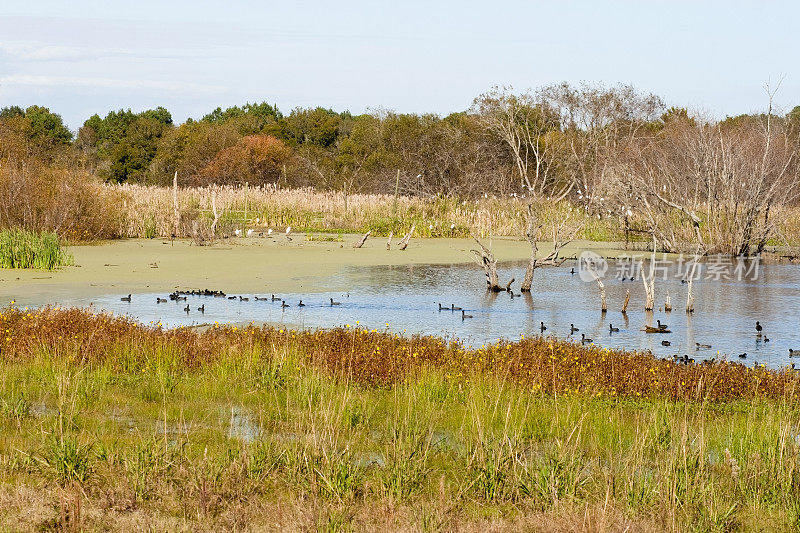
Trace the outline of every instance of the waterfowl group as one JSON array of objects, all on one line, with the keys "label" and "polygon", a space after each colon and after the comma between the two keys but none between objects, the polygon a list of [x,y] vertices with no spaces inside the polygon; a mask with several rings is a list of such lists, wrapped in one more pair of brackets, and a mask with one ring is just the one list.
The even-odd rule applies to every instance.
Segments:
[{"label": "waterfowl group", "polygon": [[[178,302],[187,300],[187,295],[204,296],[211,296],[217,298],[226,298],[243,302],[253,300],[257,302],[280,302],[282,310],[291,306],[285,300],[274,294],[267,296],[259,296],[227,295],[221,291],[212,291],[207,289],[199,291],[175,291],[166,297],[156,297],[156,304],[166,303],[170,300]],[[452,303],[448,307],[438,302],[437,307],[439,311],[461,312],[462,321],[473,318],[474,314],[469,314],[465,309]],[[645,326],[644,332],[652,333],[670,333],[669,326],[658,319],[655,326]],[[764,326],[757,320],[755,324],[757,341],[766,343],[771,341],[766,335]],[[685,355],[672,357],[678,362],[687,364],[694,360]],[[711,344],[695,342],[695,350],[707,350],[712,348]],[[342,303],[329,296],[327,305],[331,307],[343,305]],[[788,358],[800,357],[800,351],[788,348]],[[580,340],[581,344],[585,345],[594,342],[582,332]],[[569,336],[581,331],[574,323],[570,323]],[[620,332],[620,328],[608,323],[609,334]],[[540,320],[539,331],[543,334],[549,328]],[[119,298],[123,302],[132,302],[132,294]],[[315,304],[306,304],[303,300],[299,300],[297,307],[315,306]],[[188,302],[182,309],[187,315],[192,311]],[[672,345],[670,340],[661,340],[661,346],[668,347]],[[748,358],[747,352],[736,354],[739,359],[743,360]],[[205,304],[196,307],[197,312],[205,314]],[[717,359],[703,360],[703,363],[713,362]],[[511,298],[519,296],[511,292]],[[594,330],[590,327],[589,334]]]}]

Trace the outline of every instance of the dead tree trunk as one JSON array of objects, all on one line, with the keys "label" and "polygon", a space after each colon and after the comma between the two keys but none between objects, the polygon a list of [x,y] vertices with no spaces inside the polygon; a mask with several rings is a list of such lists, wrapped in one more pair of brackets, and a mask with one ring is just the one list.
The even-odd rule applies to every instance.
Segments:
[{"label": "dead tree trunk", "polygon": [[668,291],[667,292],[664,307],[664,311],[668,313],[672,311],[672,307],[671,298]]},{"label": "dead tree trunk", "polygon": [[556,266],[560,266],[566,259],[558,260],[559,251],[570,242],[578,230],[574,228],[570,229],[566,228],[567,221],[565,220],[561,225],[554,229],[553,236],[553,251],[545,257],[541,259],[537,258],[538,250],[537,242],[543,225],[536,226],[531,203],[528,206],[528,225],[526,234],[531,246],[531,254],[524,278],[520,290],[522,292],[530,292],[534,274],[536,268],[547,265]]},{"label": "dead tree trunk", "polygon": [[626,295],[621,311],[624,316],[627,312],[627,308],[630,300],[630,290],[626,290]]},{"label": "dead tree trunk", "polygon": [[587,269],[597,284],[599,290],[601,301],[601,312],[606,314],[607,310],[606,292],[604,284],[601,278],[595,270],[594,265],[590,264]]},{"label": "dead tree trunk", "polygon": [[363,236],[358,242],[353,245],[354,248],[361,248],[364,244],[371,233],[371,230],[366,233]]},{"label": "dead tree trunk", "polygon": [[647,276],[642,273],[642,277],[646,294],[645,311],[653,311],[655,300],[655,291],[654,287],[655,279],[656,244],[655,236],[653,237],[653,252],[651,258],[649,272]]},{"label": "dead tree trunk", "polygon": [[212,191],[211,202],[212,210],[214,217],[211,228],[211,233],[212,237],[216,237],[216,229],[219,219],[219,215],[216,206],[216,191]]},{"label": "dead tree trunk", "polygon": [[386,244],[386,249],[389,250],[390,250],[393,236],[393,231],[392,233],[391,231]]},{"label": "dead tree trunk", "polygon": [[400,250],[405,250],[409,243],[412,235],[415,229],[415,225],[412,225],[412,226],[409,232],[399,241],[398,245]]},{"label": "dead tree trunk", "polygon": [[694,307],[693,284],[695,278],[696,270],[698,266],[700,257],[698,248],[693,259],[691,269],[690,267],[687,283],[687,294],[686,313],[690,314],[694,312]]},{"label": "dead tree trunk", "polygon": [[520,289],[523,292],[529,292],[531,288],[534,272],[537,266],[537,257],[538,249],[536,239],[536,235],[538,232],[534,227],[534,219],[531,205],[529,203],[528,208],[528,224],[526,234],[527,237],[531,246],[531,253],[529,262],[526,268],[526,272]]},{"label": "dead tree trunk", "polygon": [[177,177],[177,170],[174,175],[173,182],[173,205],[174,213],[173,211],[174,221],[173,238],[179,237],[180,218],[180,214],[178,202]]},{"label": "dead tree trunk", "polygon": [[473,253],[475,253],[484,269],[486,277],[487,289],[493,292],[501,292],[506,290],[506,288],[500,286],[496,267],[497,261],[490,249],[485,246],[474,236],[475,240],[481,248],[481,251],[473,250]]}]

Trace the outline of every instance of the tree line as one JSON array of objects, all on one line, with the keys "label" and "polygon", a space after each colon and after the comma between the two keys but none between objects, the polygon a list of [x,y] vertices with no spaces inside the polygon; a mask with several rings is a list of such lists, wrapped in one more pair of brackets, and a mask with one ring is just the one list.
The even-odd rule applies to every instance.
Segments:
[{"label": "tree line", "polygon": [[286,114],[267,102],[216,109],[198,119],[175,124],[169,111],[163,107],[137,112],[122,110],[89,117],[74,135],[66,128],[59,115],[42,106],[6,107],[0,110],[0,160],[35,160],[82,169],[106,182],[168,185],[177,171],[181,186],[236,185],[303,187],[369,193],[395,193],[424,196],[453,195],[466,198],[512,194],[556,200],[565,199],[593,214],[633,219],[665,249],[675,249],[689,241],[701,246],[726,240],[730,253],[759,251],[774,233],[775,208],[796,203],[800,173],[800,105],[784,115],[772,110],[772,92],[765,113],[746,114],[718,120],[665,104],[661,98],[626,85],[608,86],[561,83],[523,92],[500,86],[476,97],[470,109],[445,116],[377,110],[358,115],[321,108],[297,108]]}]

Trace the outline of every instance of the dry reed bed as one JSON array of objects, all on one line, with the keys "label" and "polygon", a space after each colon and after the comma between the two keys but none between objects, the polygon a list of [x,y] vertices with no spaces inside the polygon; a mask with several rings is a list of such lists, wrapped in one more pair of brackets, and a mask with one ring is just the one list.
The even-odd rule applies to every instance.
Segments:
[{"label": "dry reed bed", "polygon": [[447,379],[467,384],[475,376],[497,377],[522,385],[532,391],[548,394],[568,394],[635,399],[647,398],[694,401],[728,401],[759,398],[795,403],[800,397],[798,373],[791,369],[777,371],[726,362],[685,366],[658,359],[649,354],[611,350],[540,337],[473,348],[437,337],[403,336],[395,334],[349,327],[307,332],[252,326],[240,328],[234,326],[214,327],[201,332],[184,328],[166,330],[141,325],[129,319],[77,309],[49,309],[26,311],[10,307],[0,313],[0,358],[10,362],[25,362],[44,352],[77,364],[110,363],[124,372],[145,369],[153,357],[168,354],[175,366],[188,370],[212,363],[222,357],[258,350],[267,355],[277,352],[277,347],[289,348],[314,367],[366,386],[390,386],[413,377],[425,368],[434,368],[446,373]]},{"label": "dry reed bed", "polygon": [[[276,189],[272,187],[248,188],[228,187],[178,188],[178,203],[185,219],[201,219],[208,224],[212,218],[212,196],[216,196],[216,206],[222,221],[237,227],[284,228],[291,225],[296,231],[335,231],[364,232],[371,229],[375,235],[399,234],[407,232],[415,223],[415,237],[462,237],[474,233],[481,235],[519,236],[523,234],[526,223],[527,200],[519,197],[468,200],[441,197],[426,199],[416,197],[373,194],[353,194],[346,197],[340,192],[309,189]],[[172,188],[132,185],[105,185],[111,189],[124,193],[125,199],[122,204],[123,218],[121,234],[128,237],[169,236],[174,230]],[[588,227],[583,231],[586,237],[619,238],[617,219],[602,219],[581,215]],[[546,210],[553,223],[571,212],[577,214],[565,201]],[[183,229],[185,236],[190,236],[191,225],[187,224]]]}]

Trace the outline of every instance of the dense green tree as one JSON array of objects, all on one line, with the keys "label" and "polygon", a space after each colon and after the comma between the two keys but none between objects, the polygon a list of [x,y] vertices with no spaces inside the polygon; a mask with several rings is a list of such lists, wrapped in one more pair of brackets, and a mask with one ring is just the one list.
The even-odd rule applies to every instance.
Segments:
[{"label": "dense green tree", "polygon": [[78,135],[78,147],[88,153],[93,153],[101,163],[100,173],[106,180],[118,182],[132,181],[143,182],[148,181],[148,173],[150,165],[157,152],[160,138],[172,129],[172,117],[168,110],[162,107],[135,113],[130,110],[110,111],[102,120],[98,115],[94,115],[85,122]]},{"label": "dense green tree", "polygon": [[34,105],[27,108],[25,112],[25,118],[30,121],[32,132],[32,136],[35,141],[40,143],[67,144],[71,142],[73,135],[63,123],[61,116],[51,112],[48,108]]},{"label": "dense green tree", "polygon": [[23,117],[25,116],[25,110],[19,106],[14,105],[10,106],[4,107],[0,110],[0,119],[7,119],[18,116]]},{"label": "dense green tree", "polygon": [[[281,131],[284,137],[290,142],[296,144],[312,144],[325,147],[330,147],[336,142],[342,127],[343,118],[333,110],[318,107],[313,109],[298,108],[292,111],[290,115],[283,120]],[[350,117],[347,113],[344,120]]]},{"label": "dense green tree", "polygon": [[263,102],[258,104],[252,104],[248,103],[241,107],[235,106],[223,109],[219,107],[210,113],[202,117],[201,121],[213,124],[234,124],[242,135],[262,133],[274,134],[279,133],[278,123],[284,117],[276,106]]}]

